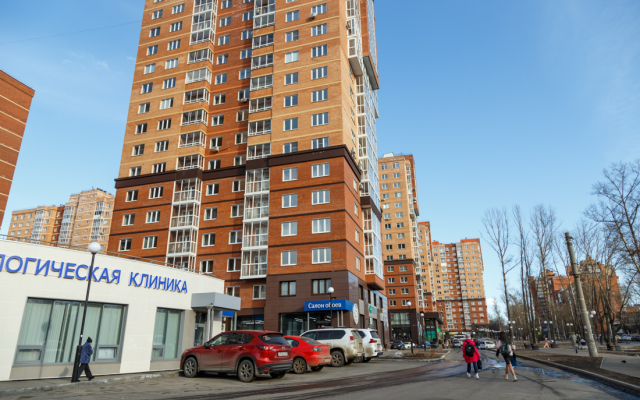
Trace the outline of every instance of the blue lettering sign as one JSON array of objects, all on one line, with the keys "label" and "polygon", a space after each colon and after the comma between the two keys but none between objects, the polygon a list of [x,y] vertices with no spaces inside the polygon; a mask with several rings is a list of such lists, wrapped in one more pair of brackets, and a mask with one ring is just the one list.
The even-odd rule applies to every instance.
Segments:
[{"label": "blue lettering sign", "polygon": [[[75,275],[76,279],[81,280],[86,280],[88,277],[88,271],[89,267],[87,265],[81,264],[76,269]],[[86,269],[87,271],[87,275],[80,277],[78,273],[81,269]]]},{"label": "blue lettering sign", "polygon": [[104,268],[102,273],[100,277],[100,280],[105,279],[107,282],[108,284],[109,280],[108,269],[106,268]]},{"label": "blue lettering sign", "polygon": [[108,282],[111,283],[117,279],[117,284],[121,283],[120,282],[120,277],[121,271],[119,270],[113,270],[112,273],[112,277],[111,281]]},{"label": "blue lettering sign", "polygon": [[74,277],[75,268],[75,264],[71,263],[67,263],[66,266],[64,276],[65,279],[73,279]]},{"label": "blue lettering sign", "polygon": [[[23,260],[21,257],[17,256],[12,256],[6,260],[6,268],[7,272],[14,273],[18,272],[22,269],[23,265]],[[14,269],[10,268],[10,264],[12,260],[15,260],[19,260],[19,265],[17,269]]]},{"label": "blue lettering sign", "polygon": [[26,258],[24,265],[23,274],[25,274],[27,270],[27,266],[30,261],[37,262],[35,261],[39,261],[38,259],[34,258]]},{"label": "blue lettering sign", "polygon": [[60,278],[61,276],[64,268],[64,262],[62,262],[61,261],[60,266],[57,270],[55,267],[56,262],[54,261],[52,261],[51,267],[51,271],[60,273],[58,275]]},{"label": "blue lettering sign", "polygon": [[47,260],[41,267],[40,264],[40,260],[38,260],[38,262],[36,266],[36,270],[35,275],[38,275],[44,268],[45,270],[44,276],[47,276],[48,274],[51,261],[49,260]]}]

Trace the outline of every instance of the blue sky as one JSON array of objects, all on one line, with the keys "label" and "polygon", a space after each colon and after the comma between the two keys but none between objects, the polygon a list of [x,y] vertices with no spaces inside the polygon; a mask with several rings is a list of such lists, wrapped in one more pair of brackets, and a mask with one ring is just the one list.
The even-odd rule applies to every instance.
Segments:
[{"label": "blue sky", "polygon": [[[640,152],[640,1],[547,0],[488,1],[377,0],[377,28],[380,81],[379,152],[413,153],[416,157],[421,219],[432,221],[433,239],[451,243],[466,237],[478,237],[482,231],[481,216],[488,207],[519,204],[527,211],[540,202],[554,206],[564,227],[570,229],[593,198],[589,191],[604,167],[615,161],[633,160]],[[15,209],[65,202],[69,194],[97,186],[113,193],[118,169],[144,1],[138,0],[90,1],[62,0],[55,2],[9,2],[0,15],[0,67],[36,90],[6,213]],[[500,292],[498,261],[485,244],[485,281],[488,297],[498,297]],[[72,35],[14,43],[9,42],[130,22],[134,23]]]}]

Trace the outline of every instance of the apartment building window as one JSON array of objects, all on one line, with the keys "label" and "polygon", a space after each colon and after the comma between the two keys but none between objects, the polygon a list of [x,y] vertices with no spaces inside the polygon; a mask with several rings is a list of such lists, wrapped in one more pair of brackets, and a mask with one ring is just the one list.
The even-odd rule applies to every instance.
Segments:
[{"label": "apartment building window", "polygon": [[239,156],[235,156],[234,159],[234,166],[246,165],[246,155],[241,155]]},{"label": "apartment building window", "polygon": [[153,12],[152,13],[152,20],[156,19],[161,18],[163,14],[163,10],[161,9],[162,10],[157,10]]},{"label": "apartment building window", "polygon": [[253,299],[266,299],[266,285],[254,285],[253,288]]},{"label": "apartment building window", "polygon": [[214,95],[213,100],[213,105],[217,105],[224,104],[226,101],[226,95],[224,93],[220,94]]},{"label": "apartment building window", "polygon": [[286,14],[286,22],[289,22],[294,21],[299,19],[299,11],[297,10],[293,11]]},{"label": "apartment building window", "polygon": [[137,124],[135,134],[142,134],[147,132],[147,123],[140,123],[142,124]]},{"label": "apartment building window", "polygon": [[213,159],[215,160],[210,160],[208,165],[208,169],[211,170],[219,169],[221,164],[221,160],[219,159]]},{"label": "apartment building window", "polygon": [[240,51],[240,57],[241,61],[243,59],[251,58],[252,54],[252,50],[250,49],[245,49]]},{"label": "apartment building window", "polygon": [[158,27],[150,29],[150,37],[155,37],[159,35],[160,33],[160,27]]},{"label": "apartment building window", "polygon": [[228,258],[227,261],[227,272],[233,272],[240,271],[241,269],[241,258]]},{"label": "apartment building window", "polygon": [[287,154],[288,153],[297,152],[298,150],[298,142],[291,142],[289,143],[285,143],[283,146],[283,153]]},{"label": "apartment building window", "polygon": [[143,249],[153,249],[157,247],[157,242],[158,236],[148,236],[143,238]]},{"label": "apartment building window", "polygon": [[170,25],[170,32],[172,32],[182,30],[182,22],[180,21],[181,22],[177,22]]},{"label": "apartment building window", "polygon": [[408,301],[410,300],[402,300],[402,306],[408,306]]},{"label": "apartment building window", "polygon": [[242,21],[248,21],[253,19],[254,14],[251,10],[250,12],[247,12],[243,13]]},{"label": "apartment building window", "polygon": [[[202,260],[200,263],[200,272],[203,273],[212,273],[213,271],[213,260]],[[227,288],[227,295],[228,293],[228,289],[230,288]]]},{"label": "apartment building window", "polygon": [[288,222],[283,222],[282,225],[282,229],[281,236],[296,236],[297,234],[297,221],[292,221]]},{"label": "apartment building window", "polygon": [[319,90],[313,91],[312,92],[312,102],[316,102],[328,100],[328,88],[327,88]]},{"label": "apartment building window", "polygon": [[253,36],[253,31],[251,30],[243,30],[241,33],[241,40],[247,40],[252,38]]},{"label": "apartment building window", "polygon": [[179,39],[171,41],[168,44],[168,49],[169,51],[178,49],[180,46],[181,40]]},{"label": "apartment building window", "polygon": [[395,295],[396,293],[396,289],[389,289],[389,295]]},{"label": "apartment building window", "polygon": [[247,143],[247,132],[242,132],[244,133],[237,133],[235,136],[235,144],[242,144]]},{"label": "apartment building window", "polygon": [[217,56],[217,63],[218,65],[228,63],[228,54],[221,54]]},{"label": "apartment building window", "polygon": [[313,191],[312,194],[312,203],[313,205],[320,204],[325,204],[330,202],[330,190],[320,190],[318,191]]},{"label": "apartment building window", "polygon": [[170,79],[165,79],[163,82],[163,89],[165,89],[174,88],[176,84],[176,78],[168,78]]},{"label": "apartment building window", "polygon": [[169,119],[165,119],[159,120],[157,130],[166,130],[170,128],[171,126],[171,118],[167,118]]},{"label": "apartment building window", "polygon": [[385,209],[385,210],[390,208],[390,204],[386,203],[385,205],[384,203],[382,208]]},{"label": "apartment building window", "polygon": [[329,176],[329,163],[322,163],[324,164],[320,164],[312,165],[312,178],[327,176]]},{"label": "apartment building window", "polygon": [[283,169],[283,182],[297,180],[298,176],[298,169],[297,167],[293,167],[291,168],[287,168]]},{"label": "apartment building window", "polygon": [[285,119],[284,122],[284,131],[288,131],[298,129],[298,119],[297,117],[295,118]]},{"label": "apartment building window", "polygon": [[357,217],[358,215],[358,207],[357,203],[354,202],[354,213]]},{"label": "apartment building window", "polygon": [[155,72],[155,63],[151,64],[149,64],[144,67],[144,74],[147,74]]},{"label": "apartment building window", "polygon": [[119,243],[119,251],[129,251],[131,250],[131,246],[132,240],[131,238],[126,238],[128,239],[121,239]]},{"label": "apartment building window", "polygon": [[250,91],[255,89],[251,88],[249,89],[242,89],[238,91],[238,100],[242,102],[245,102],[249,100],[250,98]]},{"label": "apartment building window", "polygon": [[325,113],[321,113],[312,115],[312,126],[327,125],[329,122],[329,114],[330,113],[326,112]]},{"label": "apartment building window", "polygon": [[126,196],[126,202],[130,202],[137,201],[138,197],[138,189],[134,190],[127,191]]},{"label": "apartment building window", "polygon": [[237,179],[239,180],[234,180],[232,184],[232,192],[238,192],[245,191],[245,179]]},{"label": "apartment building window", "polygon": [[139,145],[135,145],[133,148],[133,151],[132,156],[139,156],[144,154],[144,149],[145,145],[143,144]]},{"label": "apartment building window", "polygon": [[227,82],[227,73],[223,73],[215,76],[215,85],[223,84]]},{"label": "apartment building window", "polygon": [[244,204],[237,204],[231,206],[231,218],[236,218],[243,217],[244,211]]},{"label": "apartment building window", "polygon": [[395,278],[391,277],[388,278],[388,283],[395,283]]},{"label": "apartment building window", "polygon": [[395,208],[403,207],[402,206],[402,202],[396,202],[394,206],[395,206]]},{"label": "apartment building window", "polygon": [[220,27],[224,27],[230,25],[231,21],[231,17],[220,18]]},{"label": "apartment building window", "polygon": [[280,295],[283,296],[295,296],[296,294],[296,282],[294,281],[291,281],[287,282],[280,282]]},{"label": "apartment building window", "polygon": [[205,209],[204,219],[205,221],[209,220],[213,220],[217,219],[217,207],[211,207]]},{"label": "apartment building window", "polygon": [[[161,100],[160,105],[160,109],[165,109],[172,108],[173,106],[173,98],[169,98]],[[169,120],[170,122],[170,119]]]},{"label": "apartment building window", "polygon": [[178,4],[180,5],[173,6],[172,10],[172,14],[175,14],[184,12],[184,4]]},{"label": "apartment building window", "polygon": [[285,42],[297,41],[299,38],[299,34],[298,30],[293,30],[295,31],[286,32],[285,35]]},{"label": "apartment building window", "polygon": [[297,106],[298,104],[298,96],[297,94],[293,94],[295,95],[285,96],[284,101],[284,107],[288,107]]},{"label": "apartment building window", "polygon": [[311,31],[311,36],[316,36],[324,34],[328,33],[327,32],[327,24],[325,23],[326,24],[315,25],[317,26],[312,26]]},{"label": "apartment building window", "polygon": [[215,233],[206,233],[202,235],[202,246],[205,247],[210,246],[214,246],[215,244]]},{"label": "apartment building window", "polygon": [[328,47],[325,43],[325,45],[323,45],[312,47],[312,58],[328,55]]},{"label": "apartment building window", "polygon": [[219,191],[219,183],[212,183],[207,185],[207,195],[217,195]]},{"label": "apartment building window", "polygon": [[324,4],[322,4],[314,6],[311,7],[311,13],[315,13],[317,15],[323,14],[327,12],[327,8],[326,3]]},{"label": "apartment building window", "polygon": [[387,272],[394,272],[394,267],[392,266],[388,266],[387,268]]},{"label": "apartment building window", "polygon": [[285,63],[289,63],[299,61],[299,51],[296,50],[291,52],[285,53]]},{"label": "apartment building window", "polygon": [[241,110],[243,111],[238,111],[237,114],[236,122],[238,122],[247,121],[248,119],[249,114],[249,110]]},{"label": "apartment building window", "polygon": [[125,214],[123,215],[123,219],[122,226],[130,226],[134,224],[135,218],[135,214],[133,213],[129,213],[131,214]]},{"label": "apartment building window", "polygon": [[381,170],[386,170],[388,169],[388,165],[386,164],[381,164]]},{"label": "apartment building window", "polygon": [[158,49],[158,45],[152,45],[147,48],[147,56],[152,55],[158,54],[157,53]]},{"label": "apartment building window", "polygon": [[393,249],[393,245],[389,244],[386,244],[388,245],[384,245],[386,246],[386,250],[389,251],[391,251]]},{"label": "apartment building window", "polygon": [[285,77],[285,85],[297,84],[298,82],[298,73],[296,72],[294,73],[286,74]]},{"label": "apartment building window", "polygon": [[[187,72],[185,82],[187,84],[205,80],[210,83],[211,79],[212,72],[207,68],[203,68]],[[174,87],[175,85],[175,77],[174,79]]]},{"label": "apartment building window", "polygon": [[251,79],[250,90],[258,90],[271,87],[273,86],[273,76],[271,75],[268,75],[264,76],[252,78]]},{"label": "apartment building window", "polygon": [[316,68],[312,70],[312,79],[314,80],[318,79],[325,78],[328,76],[328,68],[329,67],[325,66],[324,67]]},{"label": "apartment building window", "polygon": [[239,80],[247,79],[251,77],[251,69],[249,68],[245,68],[247,69],[241,69],[239,72]]},{"label": "apartment building window", "polygon": [[153,164],[152,169],[152,173],[160,173],[165,172],[166,166],[166,162],[162,162],[164,163],[157,163]]},{"label": "apartment building window", "polygon": [[359,237],[360,237],[359,234],[359,230],[357,229],[355,229],[355,239],[358,244],[360,242]]},{"label": "apartment building window", "polygon": [[141,86],[141,94],[149,93],[152,92],[153,84],[154,83],[146,83]]},{"label": "apartment building window", "polygon": [[312,280],[312,290],[313,294],[326,294],[329,287],[330,289],[331,285],[331,279],[314,279],[316,280]]},{"label": "apartment building window", "polygon": [[212,126],[218,126],[223,124],[224,122],[224,114],[219,114],[221,115],[216,115],[212,116]]},{"label": "apartment building window", "polygon": [[150,192],[149,198],[152,199],[161,198],[163,193],[163,187],[161,186],[157,186],[159,187],[153,187],[151,188],[149,194]]},{"label": "apartment building window", "polygon": [[225,9],[232,6],[232,0],[223,0],[221,3],[221,9]]},{"label": "apartment building window", "polygon": [[314,264],[325,263],[330,263],[331,261],[331,248],[321,248],[317,249],[312,249],[312,263]]},{"label": "apartment building window", "polygon": [[147,214],[146,223],[156,223],[160,221],[160,210],[155,210],[153,211],[148,211]]},{"label": "apartment building window", "polygon": [[219,36],[218,41],[218,45],[224,45],[229,43],[230,35],[228,34],[226,35]]},{"label": "apartment building window", "polygon": [[386,259],[387,261],[391,261],[393,260],[393,256],[392,255],[388,255],[387,257],[386,255]]},{"label": "apartment building window", "polygon": [[312,139],[312,149],[317,149],[329,147],[329,138],[327,137],[322,137],[324,138],[320,138]]},{"label": "apartment building window", "polygon": [[274,57],[273,53],[269,53],[271,54],[267,54],[259,56],[253,57],[252,60],[251,69],[253,70],[270,66],[272,66],[274,61]]},{"label": "apartment building window", "polygon": [[128,176],[137,176],[141,175],[141,166],[137,166],[135,167],[131,167],[130,170],[130,175]]},{"label": "apartment building window", "polygon": [[400,198],[402,197],[402,193],[400,192],[395,192],[394,195],[395,198]]},{"label": "apartment building window", "polygon": [[296,249],[291,251],[282,251],[281,254],[281,265],[283,266],[287,266],[296,265],[297,263],[297,253]]},{"label": "apartment building window", "polygon": [[167,140],[163,141],[160,141],[156,142],[155,148],[155,152],[163,152],[168,150],[169,141]]},{"label": "apartment building window", "polygon": [[229,244],[242,244],[242,230],[239,230],[235,231],[231,231],[229,234]]},{"label": "apartment building window", "polygon": [[282,208],[288,208],[297,207],[297,194],[288,194],[282,196]]},{"label": "apartment building window", "polygon": [[406,257],[406,255],[399,255],[399,260],[404,260],[408,259]]},{"label": "apartment building window", "polygon": [[400,173],[393,173],[393,178],[400,178]]},{"label": "apartment building window", "polygon": [[401,218],[403,217],[403,213],[401,212],[397,212],[396,214],[395,212],[395,217],[397,218]]},{"label": "apartment building window", "polygon": [[331,219],[329,218],[323,218],[319,219],[313,219],[312,222],[312,232],[313,234],[320,233],[329,233],[331,230]]}]

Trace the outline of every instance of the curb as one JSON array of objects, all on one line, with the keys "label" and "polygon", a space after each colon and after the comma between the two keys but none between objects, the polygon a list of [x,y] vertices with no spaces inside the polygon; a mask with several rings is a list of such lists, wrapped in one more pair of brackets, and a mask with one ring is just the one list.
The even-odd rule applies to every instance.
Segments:
[{"label": "curb", "polygon": [[409,359],[401,357],[395,358],[388,357],[382,358],[376,358],[380,361],[402,362],[435,362],[439,361],[444,360],[446,356],[448,356],[451,351],[450,349],[446,354],[444,354],[441,356],[436,358],[426,359]]},{"label": "curb", "polygon": [[91,381],[85,381],[73,383],[64,383],[55,385],[34,387],[29,387],[14,389],[0,390],[0,397],[11,395],[32,392],[45,392],[87,385],[92,385],[109,383],[114,382],[121,382],[140,381],[142,380],[160,378],[170,376],[178,376],[180,371],[168,371],[170,372],[153,373],[133,376],[123,377],[113,376],[115,377],[108,377],[101,379],[98,378]]},{"label": "curb", "polygon": [[537,359],[525,356],[518,355],[519,358],[532,361],[551,366],[566,372],[570,372],[579,376],[590,379],[622,391],[636,396],[640,396],[640,387],[590,372],[556,363]]}]

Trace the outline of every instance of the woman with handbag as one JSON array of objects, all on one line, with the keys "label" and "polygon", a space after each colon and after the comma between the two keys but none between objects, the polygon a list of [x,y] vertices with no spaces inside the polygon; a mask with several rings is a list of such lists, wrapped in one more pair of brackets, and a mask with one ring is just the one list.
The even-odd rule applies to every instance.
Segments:
[{"label": "woman with handbag", "polygon": [[506,366],[506,370],[505,379],[508,380],[509,374],[510,370],[514,378],[514,382],[518,380],[516,376],[515,371],[512,364],[512,357],[514,353],[515,347],[510,341],[507,336],[506,332],[501,332],[498,340],[496,344],[497,351],[496,356],[502,355],[505,360]]}]

